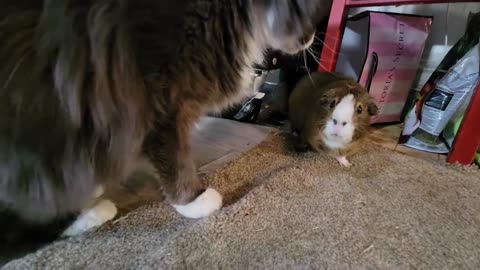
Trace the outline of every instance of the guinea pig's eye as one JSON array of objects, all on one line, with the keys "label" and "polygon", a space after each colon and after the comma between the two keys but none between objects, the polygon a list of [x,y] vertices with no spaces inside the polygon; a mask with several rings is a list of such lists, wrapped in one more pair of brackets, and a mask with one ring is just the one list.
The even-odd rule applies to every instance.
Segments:
[{"label": "guinea pig's eye", "polygon": [[335,104],[336,104],[336,100],[332,100],[329,106],[330,108],[334,108]]},{"label": "guinea pig's eye", "polygon": [[357,109],[357,113],[360,114],[362,113],[363,109],[361,105],[358,105]]}]

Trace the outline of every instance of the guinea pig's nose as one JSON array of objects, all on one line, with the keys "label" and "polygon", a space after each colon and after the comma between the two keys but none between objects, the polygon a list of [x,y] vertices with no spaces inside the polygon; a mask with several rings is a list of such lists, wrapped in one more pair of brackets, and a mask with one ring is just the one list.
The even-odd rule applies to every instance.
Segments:
[{"label": "guinea pig's nose", "polygon": [[[338,124],[338,121],[335,119],[333,119],[333,124],[336,125]],[[346,123],[345,121],[341,123],[343,125],[341,126],[346,126],[347,125],[347,121]]]}]

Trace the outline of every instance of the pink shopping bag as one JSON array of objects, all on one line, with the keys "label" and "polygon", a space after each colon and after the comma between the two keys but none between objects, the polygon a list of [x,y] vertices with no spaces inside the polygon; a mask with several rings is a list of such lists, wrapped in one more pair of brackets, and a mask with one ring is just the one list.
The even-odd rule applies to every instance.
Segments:
[{"label": "pink shopping bag", "polygon": [[346,25],[339,56],[336,71],[352,77],[368,89],[370,94],[375,100],[379,109],[379,114],[371,119],[372,123],[396,122],[401,120],[401,115],[417,72],[418,68],[429,33],[432,21],[432,17],[402,14],[366,11],[348,19]]}]

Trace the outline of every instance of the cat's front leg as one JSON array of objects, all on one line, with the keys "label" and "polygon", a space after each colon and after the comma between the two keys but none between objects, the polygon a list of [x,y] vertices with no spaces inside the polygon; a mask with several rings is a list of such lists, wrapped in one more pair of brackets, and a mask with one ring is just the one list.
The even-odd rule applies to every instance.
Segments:
[{"label": "cat's front leg", "polygon": [[[93,206],[82,211],[82,212],[77,218],[62,234],[62,236],[67,237],[79,235],[84,233],[90,230],[98,227],[111,220],[115,217],[117,213],[117,209],[114,203],[109,200],[104,199],[96,201]],[[98,186],[95,192],[95,198],[98,199],[103,195],[104,191],[102,186]]]},{"label": "cat's front leg", "polygon": [[214,189],[210,188],[206,188],[202,181],[198,178],[194,161],[191,155],[190,138],[190,124],[180,115],[177,116],[157,122],[154,129],[148,136],[144,146],[145,152],[148,157],[158,172],[163,189],[167,199],[176,210],[185,217],[194,218],[200,218],[208,216],[222,207],[222,196]]}]

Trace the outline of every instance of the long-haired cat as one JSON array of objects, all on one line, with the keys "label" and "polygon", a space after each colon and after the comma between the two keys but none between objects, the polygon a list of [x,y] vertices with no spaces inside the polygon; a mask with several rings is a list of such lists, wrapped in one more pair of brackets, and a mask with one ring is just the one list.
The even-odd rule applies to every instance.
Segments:
[{"label": "long-haired cat", "polygon": [[265,49],[272,48],[292,55],[305,49],[312,43],[319,12],[323,9],[322,0],[14,0],[1,1],[0,16],[0,207],[28,223],[43,224],[72,213],[81,213],[80,218],[66,231],[67,235],[77,234],[113,218],[117,210],[110,201],[102,200],[92,203],[109,181],[122,181],[137,167],[148,168],[157,175],[167,200],[180,214],[192,218],[205,217],[221,207],[222,197],[216,190],[206,187],[197,177],[189,143],[190,127],[205,113],[220,110],[239,101],[248,94],[251,68],[254,63],[261,63]]}]

